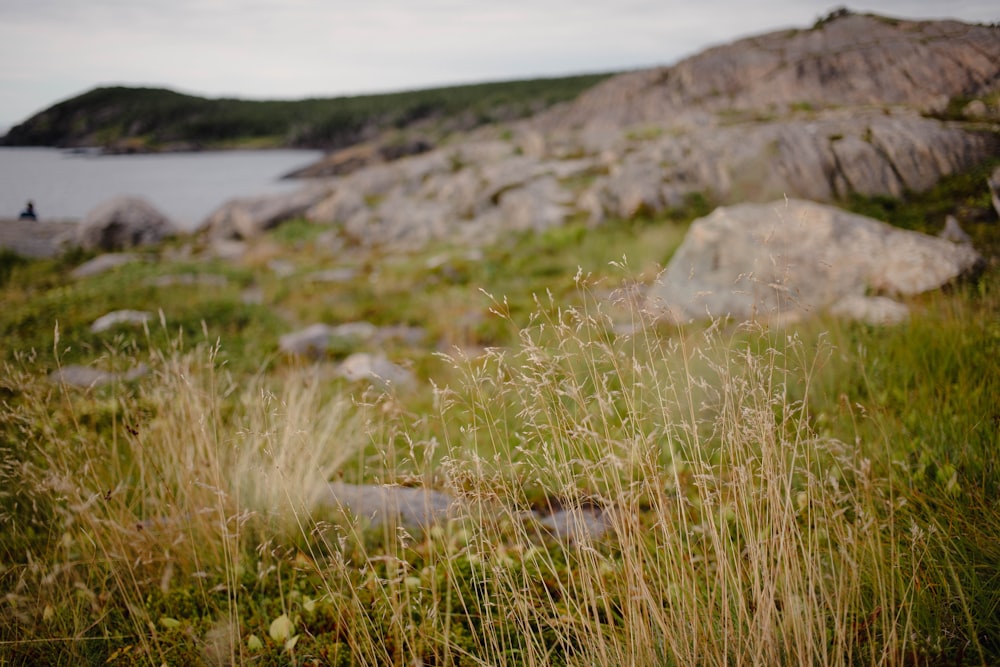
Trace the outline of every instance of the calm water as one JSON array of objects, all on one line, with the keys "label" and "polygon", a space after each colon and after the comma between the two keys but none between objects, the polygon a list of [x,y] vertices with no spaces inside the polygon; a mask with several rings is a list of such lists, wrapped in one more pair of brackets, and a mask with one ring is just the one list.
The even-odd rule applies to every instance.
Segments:
[{"label": "calm water", "polygon": [[321,152],[292,150],[211,152],[116,156],[85,155],[44,148],[0,148],[0,218],[15,218],[28,200],[33,200],[40,219],[56,220],[81,219],[94,207],[115,196],[130,195],[143,197],[183,228],[192,229],[217,207],[233,197],[282,192],[301,187],[302,181],[280,181],[283,174],[316,161],[321,156]]}]

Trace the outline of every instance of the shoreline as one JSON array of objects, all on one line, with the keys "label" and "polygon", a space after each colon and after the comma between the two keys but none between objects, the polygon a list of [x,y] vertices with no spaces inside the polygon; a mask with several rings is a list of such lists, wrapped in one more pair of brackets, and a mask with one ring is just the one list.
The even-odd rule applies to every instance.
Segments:
[{"label": "shoreline", "polygon": [[41,220],[0,219],[0,249],[10,250],[22,256],[33,259],[53,258],[59,254],[65,241],[69,240],[79,222],[72,220]]}]

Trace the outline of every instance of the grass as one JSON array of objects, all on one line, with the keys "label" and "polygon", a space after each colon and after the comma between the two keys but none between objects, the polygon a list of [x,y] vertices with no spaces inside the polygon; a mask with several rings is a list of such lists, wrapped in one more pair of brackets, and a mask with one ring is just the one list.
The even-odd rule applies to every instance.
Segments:
[{"label": "grass", "polygon": [[[68,278],[69,260],[23,262],[6,258],[0,330],[4,341],[0,393],[0,523],[0,664],[263,664],[611,665],[766,664],[873,665],[990,664],[1000,661],[1000,531],[997,414],[1000,304],[995,267],[973,284],[911,300],[914,318],[892,330],[821,319],[783,330],[727,322],[675,330],[650,321],[629,297],[631,285],[651,279],[680,241],[693,211],[674,220],[638,220],[591,230],[579,225],[507,240],[478,254],[441,246],[410,255],[329,257],[308,224],[293,224],[269,234],[267,256],[293,260],[297,270],[276,275],[262,258],[242,265],[189,265],[172,246],[157,248],[149,261],[85,279]],[[302,325],[359,320],[423,327],[428,346],[389,342],[384,351],[416,369],[420,389],[387,395],[328,376],[326,364],[308,365],[277,353],[277,336]],[[326,481],[423,485],[461,499],[454,518],[424,530],[342,514],[326,503]],[[139,362],[152,369],[144,378],[85,390],[51,383],[47,373],[71,362],[123,370]],[[152,323],[99,336],[88,331],[93,318],[120,307],[156,310]],[[561,508],[582,531],[584,517],[600,513],[604,534],[559,539],[538,518]],[[334,262],[355,272],[347,283],[312,284],[301,278]],[[166,286],[157,279],[195,272],[226,278],[209,284]],[[931,202],[893,203],[897,215]]]}]

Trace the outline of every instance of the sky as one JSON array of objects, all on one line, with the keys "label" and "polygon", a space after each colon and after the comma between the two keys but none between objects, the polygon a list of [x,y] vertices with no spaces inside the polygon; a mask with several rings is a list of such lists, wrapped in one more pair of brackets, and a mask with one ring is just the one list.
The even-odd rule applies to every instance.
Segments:
[{"label": "sky", "polygon": [[615,71],[672,64],[705,48],[750,35],[790,27],[806,27],[839,6],[901,18],[954,18],[975,22],[1000,22],[1000,5],[994,0],[883,0],[860,6],[829,0],[121,0],[0,0],[0,132],[52,105],[101,85],[140,85],[162,87],[204,96],[255,99],[295,99],[410,90],[444,85]]}]

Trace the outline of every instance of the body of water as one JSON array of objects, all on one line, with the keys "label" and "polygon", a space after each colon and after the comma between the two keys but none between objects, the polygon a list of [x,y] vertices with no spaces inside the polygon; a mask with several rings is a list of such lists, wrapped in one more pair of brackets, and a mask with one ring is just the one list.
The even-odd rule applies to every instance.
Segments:
[{"label": "body of water", "polygon": [[40,220],[81,220],[93,208],[112,198],[126,195],[143,197],[183,229],[193,230],[216,208],[231,198],[288,191],[302,186],[302,181],[280,179],[284,174],[314,162],[322,156],[322,152],[295,150],[224,151],[113,156],[78,153],[46,148],[0,148],[0,218],[15,218],[30,199],[34,204]]}]

